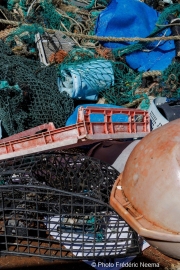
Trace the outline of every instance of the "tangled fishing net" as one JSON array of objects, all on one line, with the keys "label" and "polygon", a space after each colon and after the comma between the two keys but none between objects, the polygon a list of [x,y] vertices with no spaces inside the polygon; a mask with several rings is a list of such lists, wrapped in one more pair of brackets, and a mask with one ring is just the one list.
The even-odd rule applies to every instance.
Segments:
[{"label": "tangled fishing net", "polygon": [[5,130],[9,136],[16,133],[20,132],[43,123],[54,122],[56,127],[60,127],[64,126],[67,119],[73,111],[74,108],[72,99],[65,93],[60,93],[57,86],[57,82],[56,67],[42,67],[40,62],[13,55],[9,48],[0,40],[0,50],[1,48],[0,59],[1,63],[0,70],[0,81],[5,83],[1,83],[0,102],[0,119],[2,119],[2,123]]},{"label": "tangled fishing net", "polygon": [[27,44],[29,48],[34,47],[35,38],[35,34],[40,33],[40,34],[44,34],[44,32],[45,32],[43,27],[39,25],[35,24],[31,25],[23,25],[14,30],[13,32],[9,34],[9,35],[6,39],[6,44],[7,44],[11,47],[15,47],[13,46],[17,45],[16,39],[18,36],[19,44],[20,42],[23,44]]},{"label": "tangled fishing net", "polygon": [[[6,105],[1,106],[0,118],[4,120],[5,125],[8,135],[10,135],[36,125],[49,121],[53,121],[57,127],[63,126],[68,116],[73,110],[73,104],[70,91],[75,85],[72,78],[78,75],[81,80],[81,84],[90,94],[92,89],[96,92],[97,97],[104,97],[106,103],[118,105],[133,104],[133,102],[140,99],[144,100],[143,108],[147,109],[149,102],[148,96],[162,96],[179,98],[179,62],[173,63],[163,72],[144,76],[144,74],[132,69],[127,65],[123,56],[138,50],[142,50],[146,47],[151,46],[151,42],[139,42],[120,49],[114,49],[104,48],[97,42],[76,38],[75,42],[76,47],[67,53],[59,46],[53,49],[49,59],[54,65],[43,69],[37,61],[27,59],[13,56],[8,47],[3,46],[1,51],[6,53],[0,56],[3,66],[0,79],[8,83],[1,84],[2,92],[2,96],[1,100],[7,100]],[[102,9],[109,5],[107,0],[96,1],[78,2],[74,5],[68,1],[44,0],[36,1],[10,0],[6,3],[10,20],[14,10],[18,11],[15,19],[23,22],[17,29],[10,34],[5,42],[12,48],[14,53],[20,54],[20,49],[24,49],[26,53],[23,55],[36,58],[33,52],[36,48],[35,41],[35,34],[39,33],[43,36],[47,29],[55,29],[63,31],[90,35],[94,34],[96,20]],[[163,35],[162,27],[170,14],[180,14],[180,4],[168,5],[161,13],[154,29],[151,34],[152,36]],[[56,82],[57,73],[62,83],[70,90],[59,92]],[[144,1],[151,6],[160,10],[157,1]],[[10,110],[11,120],[8,116],[7,110]],[[80,96],[86,98],[86,93]],[[7,99],[6,94],[12,97]],[[23,104],[27,104],[23,108]]]}]

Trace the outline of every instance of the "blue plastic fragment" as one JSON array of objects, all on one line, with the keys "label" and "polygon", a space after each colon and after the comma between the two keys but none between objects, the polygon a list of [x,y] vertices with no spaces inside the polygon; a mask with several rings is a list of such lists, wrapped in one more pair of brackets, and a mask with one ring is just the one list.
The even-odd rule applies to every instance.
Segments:
[{"label": "blue plastic fragment", "polygon": [[90,122],[93,122],[91,123],[96,122],[103,123],[104,121],[104,115],[99,113],[91,113],[90,116]]},{"label": "blue plastic fragment", "polygon": [[[102,11],[98,18],[95,31],[97,36],[126,37],[146,37],[152,33],[156,25],[159,16],[158,12],[144,3],[138,0],[112,0],[105,10]],[[130,67],[139,71],[156,70],[160,70],[162,71],[168,67],[172,60],[175,56],[175,48],[174,41],[170,40],[168,41],[157,41],[149,44],[145,51],[136,51],[127,55],[126,60]],[[109,42],[102,42],[103,46],[110,48],[123,48],[131,44],[136,44],[131,42],[121,42],[117,43]],[[171,33],[169,28],[160,34],[162,35],[164,34],[168,37]]]},{"label": "blue plastic fragment", "polygon": [[[73,113],[68,119],[66,123],[66,127],[67,126],[71,125],[76,124],[77,120],[78,109],[81,107],[85,108],[88,107],[98,107],[103,108],[101,107],[108,108],[121,108],[124,106],[118,106],[110,104],[84,104],[82,105],[78,105],[75,109]],[[102,114],[91,114],[90,119],[90,121],[95,122],[104,122],[104,115],[102,120]]]},{"label": "blue plastic fragment", "polygon": [[120,123],[118,122],[123,123],[128,122],[129,117],[127,116],[129,115],[121,114],[113,114],[111,117],[112,124],[113,123]]},{"label": "blue plastic fragment", "polygon": [[180,101],[180,98],[166,98],[166,102]]}]

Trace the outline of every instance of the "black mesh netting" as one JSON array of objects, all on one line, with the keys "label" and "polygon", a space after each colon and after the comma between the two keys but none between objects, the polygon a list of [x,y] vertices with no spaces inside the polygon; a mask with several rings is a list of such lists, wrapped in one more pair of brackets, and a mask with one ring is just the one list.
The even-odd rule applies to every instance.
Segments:
[{"label": "black mesh netting", "polygon": [[112,187],[119,173],[114,168],[103,162],[85,156],[74,154],[57,153],[39,154],[2,161],[0,163],[0,197],[1,201],[0,208],[0,250],[1,254],[22,254],[53,258],[74,259],[82,259],[116,257],[125,257],[139,253],[139,246],[137,234],[129,226],[109,205],[108,203]]},{"label": "black mesh netting", "polygon": [[9,136],[27,129],[49,122],[53,122],[57,128],[64,126],[67,119],[73,111],[74,107],[73,101],[65,92],[61,93],[59,92],[57,84],[56,67],[42,67],[38,61],[28,59],[18,56],[13,55],[8,47],[0,40],[0,79],[1,83],[0,92],[0,118],[2,121],[3,127]]},{"label": "black mesh netting", "polygon": [[[3,183],[8,184],[18,183],[25,184],[29,183],[30,184],[47,185],[61,190],[68,191],[95,198],[107,203],[108,203],[111,190],[115,181],[120,173],[107,164],[98,160],[76,153],[61,153],[56,153],[31,155],[31,156],[18,157],[8,160],[0,161],[0,181],[3,180]],[[15,178],[11,177],[16,174]]]}]

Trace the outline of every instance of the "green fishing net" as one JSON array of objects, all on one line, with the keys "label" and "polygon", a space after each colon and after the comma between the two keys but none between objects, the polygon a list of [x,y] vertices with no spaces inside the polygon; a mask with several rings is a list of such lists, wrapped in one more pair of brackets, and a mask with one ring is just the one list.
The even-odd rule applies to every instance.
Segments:
[{"label": "green fishing net", "polygon": [[22,25],[19,27],[14,31],[7,37],[6,42],[10,47],[14,47],[16,44],[15,39],[14,39],[17,35],[18,39],[18,40],[22,41],[23,44],[27,44],[29,47],[34,46],[35,38],[35,34],[40,33],[40,34],[44,34],[44,32],[45,32],[43,27],[39,25],[35,24],[31,25]]},{"label": "green fishing net", "polygon": [[165,69],[161,76],[159,74],[153,83],[153,79],[150,74],[149,77],[152,82],[150,85],[143,88],[142,84],[143,80],[143,73],[137,73],[129,68],[123,63],[114,63],[115,85],[105,90],[100,94],[105,98],[106,102],[110,104],[121,105],[132,103],[138,99],[143,98],[140,107],[141,109],[146,110],[149,108],[150,102],[148,96],[157,97],[162,97],[173,98],[177,99],[180,98],[180,62],[174,62],[166,69]]},{"label": "green fishing net", "polygon": [[15,6],[15,5],[19,3],[19,0],[8,0],[7,2],[7,6],[8,10],[12,11]]},{"label": "green fishing net", "polygon": [[16,56],[11,54],[9,48],[0,40],[0,50],[1,48],[0,59],[1,63],[0,70],[0,82],[1,80],[0,88],[0,118],[2,121],[3,127],[9,136],[14,134],[39,125],[43,123],[53,122],[57,128],[64,126],[67,119],[70,116],[74,109],[73,100],[64,92],[60,93],[57,86],[57,80],[56,67],[42,67],[40,62],[22,57]]},{"label": "green fishing net", "polygon": [[[37,26],[40,27],[57,30],[66,31],[75,31],[76,33],[78,27],[78,31],[88,34],[93,35],[95,26],[96,19],[100,13],[100,10],[96,10],[95,5],[96,7],[97,2],[93,0],[89,2],[79,2],[74,1],[72,3],[68,1],[66,6],[74,7],[74,12],[64,11],[59,8],[59,5],[63,3],[57,1],[57,5],[55,5],[55,1],[49,0],[30,1],[16,0],[9,0],[7,5],[9,12],[16,8],[16,13],[22,13],[23,18],[18,19],[23,23],[32,24],[36,24],[36,30],[34,25],[29,26],[29,32],[31,36],[31,41],[33,36],[36,32]],[[102,7],[108,6],[107,0],[100,0],[97,5],[102,5]],[[17,29],[17,33],[13,33],[16,35],[21,34],[25,26],[20,25],[20,29]],[[77,9],[78,3],[81,3],[77,10],[82,10],[82,15],[75,11]],[[73,28],[76,27],[76,29]]]},{"label": "green fishing net", "polygon": [[47,28],[58,29],[60,28],[61,16],[55,9],[53,3],[52,5],[51,1],[43,1],[40,3],[41,9],[41,10],[39,14],[40,18],[41,16],[43,20],[45,25]]},{"label": "green fishing net", "polygon": [[[91,9],[95,6],[96,0],[91,0],[91,1],[88,5],[83,8],[89,10]],[[99,3],[103,5],[104,3],[106,7],[107,3],[106,1],[99,0]]]},{"label": "green fishing net", "polygon": [[172,97],[177,98],[179,98],[180,96],[180,63],[178,62],[174,62],[163,72],[162,77],[162,78],[160,86],[161,87],[163,91],[162,92],[162,96],[166,96],[170,98]]},{"label": "green fishing net", "polygon": [[[143,88],[143,74],[135,71],[130,68],[123,62],[119,61],[123,55],[133,52],[137,50],[141,50],[149,44],[149,42],[137,42],[124,48],[112,50],[112,57],[108,58],[102,55],[98,55],[95,49],[76,48],[69,52],[67,57],[64,60],[57,68],[58,75],[64,83],[69,83],[67,80],[63,81],[63,72],[66,71],[67,78],[77,75],[81,75],[81,83],[86,84],[89,88],[96,89],[99,97],[103,96],[108,104],[123,105],[128,103],[132,103],[139,98],[144,98],[141,107],[147,109],[149,102],[148,95],[156,96],[179,97],[179,86],[180,76],[179,72],[180,68],[178,63],[174,63],[167,68],[158,79],[158,83],[156,83],[149,89],[146,85],[147,91],[136,91]],[[18,36],[22,41],[30,47],[33,47],[34,35],[38,32],[43,35],[44,28],[73,31],[76,30],[71,19],[75,19],[81,26],[85,24],[83,17],[78,14],[71,12],[60,12],[55,3],[59,1],[42,0],[32,3],[31,1],[9,0],[8,7],[11,11],[17,5],[22,9],[27,23],[31,23],[31,25],[20,25],[5,41],[13,47],[14,45],[14,37]],[[4,76],[1,80],[6,80],[12,88],[11,92],[20,99],[20,93],[29,87],[28,93],[36,92],[40,84],[45,85],[47,90],[53,85],[53,89],[57,91],[56,78],[56,67],[46,68],[41,68],[39,64],[34,61],[34,67],[32,67],[32,62],[27,62],[23,59],[22,67],[14,67],[13,77],[15,73],[14,81],[9,74],[8,77]],[[88,12],[88,22],[89,28],[86,29],[86,33],[91,35],[94,34],[94,28],[96,19],[100,12],[96,7],[97,1],[92,0],[84,2],[68,1],[65,0],[60,3],[78,6],[79,10]],[[151,34],[153,36],[162,35],[161,31],[169,15],[173,14],[178,18],[180,11],[180,4],[173,4],[164,9],[161,13],[154,29]],[[72,101],[65,92],[61,92],[61,102],[60,102],[66,115],[70,114],[72,110]],[[21,112],[18,116],[25,122],[28,117],[34,125],[41,122],[41,114],[37,110],[32,117],[28,110],[28,116],[26,115],[26,111]],[[62,114],[59,119],[54,110],[53,115],[58,126],[62,126],[65,118],[60,120]],[[62,99],[62,95],[66,95],[65,101],[67,99],[71,107],[64,106]],[[19,75],[20,70],[25,66],[32,70],[26,72],[22,72],[23,75]],[[108,1],[104,0],[100,0],[97,5],[108,6]],[[31,105],[38,108],[39,102],[37,105],[33,97],[33,103],[27,107],[32,109]],[[43,99],[45,94],[43,89],[39,95]],[[20,89],[17,90],[15,86],[17,83]],[[33,76],[33,82],[28,78]],[[15,59],[13,55],[9,59]],[[10,72],[9,66],[6,72]],[[49,82],[52,75],[51,84]],[[53,90],[48,90],[49,94]],[[51,100],[50,105],[54,105]],[[88,42],[94,42],[92,39]],[[6,71],[6,64],[4,69]],[[7,46],[6,50],[9,50]],[[26,85],[32,85],[27,87]]]},{"label": "green fishing net", "polygon": [[125,64],[121,62],[112,62],[112,63],[114,74],[115,81],[113,86],[101,92],[101,94],[105,99],[107,103],[112,104],[119,105],[123,105],[127,103],[132,102],[137,99],[146,95],[142,94],[135,94],[135,90],[142,85],[142,75],[141,73],[137,73],[130,68]]},{"label": "green fishing net", "polygon": [[26,16],[27,12],[27,0],[8,0],[7,3],[7,7],[9,11],[13,11],[14,8],[19,9],[19,13],[20,11],[22,16]]},{"label": "green fishing net", "polygon": [[28,14],[26,18],[26,21],[29,23],[35,23],[39,24],[44,27],[51,29],[64,30],[62,24],[69,30],[71,24],[70,23],[69,19],[61,15],[56,9],[51,0],[43,0],[39,2],[38,3],[38,7],[35,5],[33,5]]}]

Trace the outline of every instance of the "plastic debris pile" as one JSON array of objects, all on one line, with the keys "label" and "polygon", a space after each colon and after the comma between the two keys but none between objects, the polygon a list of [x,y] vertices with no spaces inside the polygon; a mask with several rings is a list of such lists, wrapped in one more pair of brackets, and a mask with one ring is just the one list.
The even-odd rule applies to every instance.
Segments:
[{"label": "plastic debris pile", "polygon": [[[75,100],[89,100],[96,101],[103,96],[107,104],[122,105],[126,105],[132,107],[137,107],[140,103],[140,108],[147,109],[150,105],[150,100],[148,96],[158,97],[158,96],[179,98],[179,77],[178,75],[179,65],[178,58],[174,59],[177,49],[173,40],[165,41],[129,42],[125,41],[123,42],[101,41],[97,36],[113,37],[129,37],[129,35],[143,37],[167,37],[175,33],[170,24],[178,19],[180,9],[177,1],[146,1],[143,2],[131,0],[133,6],[137,14],[143,10],[148,15],[144,19],[137,16],[131,11],[129,14],[127,10],[130,3],[126,3],[122,12],[121,18],[117,18],[116,14],[124,1],[112,1],[108,4],[107,0],[101,1],[80,2],[72,1],[71,2],[46,0],[36,1],[12,1],[8,0],[6,6],[1,7],[2,26],[8,27],[16,23],[16,29],[9,33],[4,40],[7,45],[11,48],[14,54],[19,55],[38,60],[38,52],[40,41],[42,41],[42,46],[45,50],[45,55],[48,65],[51,63],[57,71],[59,89],[61,93],[67,92],[69,96]],[[63,38],[67,38],[72,35],[66,44],[70,44],[69,40],[73,40],[67,52],[63,43]],[[131,18],[135,18],[135,23],[126,27],[126,20],[130,20]],[[114,20],[103,21],[106,15],[113,16]],[[152,70],[154,63],[159,61],[160,65],[154,66],[161,69]],[[12,131],[8,131],[8,136],[17,131],[21,131],[22,128]],[[124,25],[117,30],[117,25],[123,25],[120,20],[123,20]],[[68,105],[70,114],[73,110],[72,105]],[[143,27],[138,31],[139,27],[140,19]],[[63,125],[63,119],[57,126]],[[48,56],[46,56],[47,47],[49,50]],[[48,81],[56,81],[49,77]],[[60,38],[58,31],[63,33]],[[93,37],[95,34],[97,35],[95,41]],[[46,38],[46,49],[44,44]],[[0,80],[5,80],[2,76]],[[152,22],[152,14],[154,14]],[[166,68],[162,68],[163,64]]]},{"label": "plastic debris pile", "polygon": [[[23,254],[23,245],[25,245],[28,255],[47,257],[60,258],[98,258],[123,257],[139,253],[138,236],[110,206],[109,201],[111,190],[129,155],[140,139],[156,128],[179,117],[180,80],[180,5],[178,0],[147,1],[135,0],[81,0],[9,0],[0,2],[0,115],[0,137],[2,138],[0,146],[0,197],[4,204],[1,209],[4,219],[0,216],[5,231],[1,233],[1,252],[7,254],[14,244],[20,246],[12,252],[19,255]],[[30,253],[32,245],[39,253]],[[108,155],[108,165],[102,161]],[[91,156],[97,156],[99,160],[90,159]],[[3,206],[9,203],[8,212]],[[16,239],[11,244],[7,239]],[[40,252],[47,249],[47,254]],[[19,240],[19,236],[26,240]]]}]

